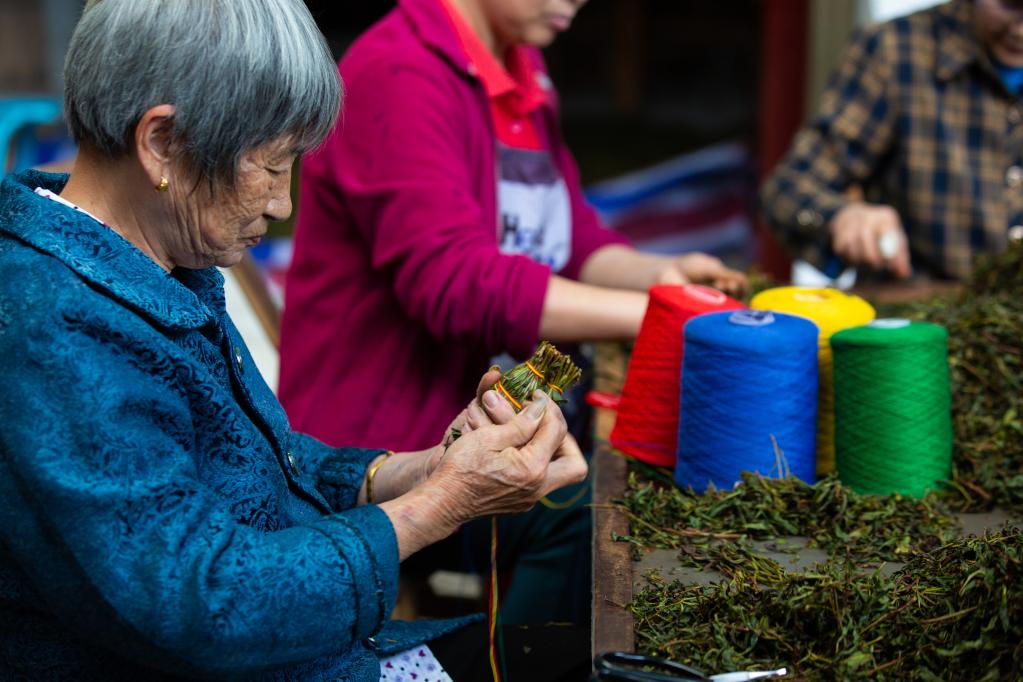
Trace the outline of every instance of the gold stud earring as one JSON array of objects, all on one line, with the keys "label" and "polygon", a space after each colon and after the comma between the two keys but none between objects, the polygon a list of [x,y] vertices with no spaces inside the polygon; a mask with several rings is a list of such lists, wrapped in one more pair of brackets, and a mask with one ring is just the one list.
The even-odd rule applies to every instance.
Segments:
[{"label": "gold stud earring", "polygon": [[163,192],[168,190],[169,184],[169,180],[165,177],[161,177],[160,182],[154,189],[158,192]]}]

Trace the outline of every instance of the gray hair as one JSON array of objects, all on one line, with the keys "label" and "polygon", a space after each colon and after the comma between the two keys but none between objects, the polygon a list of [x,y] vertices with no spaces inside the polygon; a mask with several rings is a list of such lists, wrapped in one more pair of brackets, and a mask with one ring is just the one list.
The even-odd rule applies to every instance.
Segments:
[{"label": "gray hair", "polygon": [[239,156],[245,151],[290,135],[297,153],[319,146],[334,124],[341,106],[341,81],[324,38],[301,0],[90,0],[73,34],[65,64],[65,115],[76,142],[87,141],[114,159],[128,152],[137,122],[148,109],[163,103],[176,106],[172,133],[187,162],[206,180],[221,179],[233,184]]}]

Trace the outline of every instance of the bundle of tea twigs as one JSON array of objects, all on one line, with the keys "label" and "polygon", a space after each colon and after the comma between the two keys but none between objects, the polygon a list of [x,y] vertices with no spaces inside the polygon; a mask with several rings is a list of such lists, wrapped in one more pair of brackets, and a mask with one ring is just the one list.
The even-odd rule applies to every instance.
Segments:
[{"label": "bundle of tea twigs", "polygon": [[540,390],[547,394],[558,403],[564,402],[563,393],[580,379],[581,371],[569,356],[561,353],[548,341],[542,341],[531,358],[505,372],[495,388],[507,398],[516,409],[520,409],[522,404],[531,398],[535,390]]},{"label": "bundle of tea twigs", "polygon": [[998,680],[1019,679],[1023,672],[1023,538],[1017,528],[999,534],[958,540],[918,557],[893,576],[859,571],[855,567],[833,561],[817,571],[787,575],[764,590],[764,575],[758,579],[740,568],[724,581],[707,586],[667,583],[655,576],[630,607],[636,619],[637,650],[643,653],[679,660],[709,671],[786,667],[799,679],[845,679]]},{"label": "bundle of tea twigs", "polygon": [[[549,342],[541,341],[531,358],[505,371],[493,388],[508,401],[516,411],[520,411],[525,403],[531,399],[536,390],[540,390],[548,395],[558,404],[565,403],[564,392],[576,384],[581,379],[581,371],[569,356],[561,353]],[[446,445],[461,437],[462,433],[460,429],[451,427]]]}]

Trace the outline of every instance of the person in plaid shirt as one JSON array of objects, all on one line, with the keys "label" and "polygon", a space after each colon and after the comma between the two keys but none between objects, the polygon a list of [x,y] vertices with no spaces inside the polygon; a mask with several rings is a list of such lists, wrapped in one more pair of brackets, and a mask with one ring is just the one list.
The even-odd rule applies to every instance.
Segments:
[{"label": "person in plaid shirt", "polygon": [[838,262],[888,271],[901,279],[915,273],[937,278],[963,278],[970,273],[976,254],[1004,250],[1009,240],[1023,240],[1023,101],[1019,100],[1023,76],[1023,0],[953,0],[945,4],[863,30],[854,39],[824,93],[819,113],[799,132],[789,152],[761,188],[761,203],[771,229],[794,255],[834,274]]}]

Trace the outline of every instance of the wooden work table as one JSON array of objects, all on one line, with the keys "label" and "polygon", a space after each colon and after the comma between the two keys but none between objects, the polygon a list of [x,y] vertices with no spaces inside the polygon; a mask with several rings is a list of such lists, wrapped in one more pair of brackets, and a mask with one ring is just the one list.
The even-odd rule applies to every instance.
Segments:
[{"label": "wooden work table", "polygon": [[[625,535],[629,533],[629,523],[624,513],[611,507],[611,502],[622,497],[626,489],[628,474],[628,460],[612,449],[608,440],[615,418],[614,410],[596,408],[594,468],[592,565],[593,569],[592,650],[594,654],[612,651],[634,652],[635,642],[632,616],[625,607],[632,599],[634,590],[642,590],[647,572],[656,571],[666,580],[677,579],[687,583],[708,583],[724,577],[715,572],[681,567],[677,561],[678,550],[650,550],[638,561],[633,561],[631,544],[611,540],[614,533]],[[620,394],[627,364],[626,350],[622,344],[600,344],[596,351],[594,388],[605,393]],[[792,549],[782,554],[770,548],[776,543],[754,542],[759,552],[776,560],[789,570],[805,570],[815,563],[827,559],[827,554],[819,549],[807,547],[808,538],[793,537],[783,540]],[[1012,517],[1003,511],[996,510],[987,514],[956,514],[965,534],[980,534],[987,530],[996,530]],[[902,564],[891,561],[884,566],[884,572],[895,572]]]},{"label": "wooden work table", "polygon": [[[616,417],[614,410],[595,408],[595,448],[593,460],[593,535],[592,550],[593,566],[592,649],[594,654],[609,651],[623,651],[632,652],[634,648],[632,615],[623,607],[632,600],[633,564],[628,543],[612,541],[612,533],[627,534],[629,530],[628,520],[623,513],[610,507],[609,502],[624,495],[627,477],[627,462],[624,457],[613,452],[608,439]],[[616,394],[620,392],[626,370],[626,355],[623,347],[618,344],[602,344],[597,347],[594,387],[597,391]]]}]

